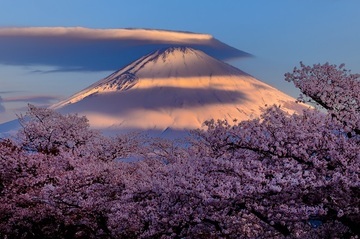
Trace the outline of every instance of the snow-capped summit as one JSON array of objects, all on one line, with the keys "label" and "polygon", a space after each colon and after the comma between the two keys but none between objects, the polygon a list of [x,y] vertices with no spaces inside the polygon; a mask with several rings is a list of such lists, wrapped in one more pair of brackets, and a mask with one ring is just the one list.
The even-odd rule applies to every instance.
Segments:
[{"label": "snow-capped summit", "polygon": [[[134,86],[140,78],[142,79],[158,79],[155,83],[154,80],[150,82],[154,86],[160,83],[160,79],[202,77],[246,75],[246,74],[238,69],[207,55],[204,52],[187,47],[168,47],[151,53],[143,57],[103,79],[95,83],[67,100],[55,105],[54,108],[58,108],[69,103],[74,103],[94,93],[120,91],[126,90]],[[175,82],[168,82],[170,85],[174,84],[176,85],[180,83],[180,79]],[[161,82],[162,85],[166,84],[166,82]],[[141,85],[145,84],[144,80]]]},{"label": "snow-capped summit", "polygon": [[242,120],[259,115],[261,106],[276,104],[281,105],[291,113],[297,110],[295,99],[260,81],[232,66],[213,58],[201,51],[186,47],[171,47],[158,50],[143,57],[83,90],[69,98],[53,106],[61,112],[68,113],[77,113],[87,116],[92,126],[103,129],[111,127],[121,130],[139,129],[144,130],[158,130],[163,131],[169,128],[177,130],[200,128],[205,120],[214,119],[226,119],[230,122],[234,119]]},{"label": "snow-capped summit", "polygon": [[211,57],[199,50],[195,50],[188,47],[169,47],[155,52],[149,55],[142,60],[140,65],[134,66],[134,73],[143,78],[155,78],[180,77],[208,76],[211,75],[219,75],[240,74],[239,70],[230,66]]}]

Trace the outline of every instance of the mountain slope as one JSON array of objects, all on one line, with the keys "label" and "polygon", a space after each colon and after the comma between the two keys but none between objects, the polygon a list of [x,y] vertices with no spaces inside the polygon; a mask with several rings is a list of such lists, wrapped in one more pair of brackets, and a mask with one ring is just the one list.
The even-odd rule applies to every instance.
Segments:
[{"label": "mountain slope", "polygon": [[64,113],[77,113],[87,116],[92,126],[103,129],[111,127],[120,130],[127,130],[136,129],[147,130],[151,129],[163,131],[170,128],[175,130],[192,129],[201,127],[204,121],[210,119],[226,119],[230,122],[234,119],[242,120],[258,116],[260,112],[260,108],[266,105],[281,104],[283,108],[291,113],[297,110],[293,98],[260,81],[245,73],[198,50],[186,47],[172,47],[159,50],[145,56],[83,90],[69,98],[52,107]]}]

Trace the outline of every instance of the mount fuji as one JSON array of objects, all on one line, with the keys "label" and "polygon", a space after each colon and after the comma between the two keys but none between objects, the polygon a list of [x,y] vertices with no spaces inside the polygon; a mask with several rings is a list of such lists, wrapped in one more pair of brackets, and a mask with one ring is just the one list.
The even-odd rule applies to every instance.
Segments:
[{"label": "mount fuji", "polygon": [[225,119],[231,122],[235,119],[242,120],[259,116],[261,107],[274,104],[281,105],[284,110],[290,113],[298,112],[303,106],[296,104],[295,99],[272,87],[258,80],[246,73],[236,68],[214,58],[201,51],[186,47],[169,47],[148,54],[67,99],[52,106],[52,108],[63,113],[77,113],[88,118],[91,126],[103,130],[113,130],[127,132],[133,130],[152,130],[163,132],[169,129],[174,130],[182,130],[193,129],[202,127],[204,121],[211,119]]}]

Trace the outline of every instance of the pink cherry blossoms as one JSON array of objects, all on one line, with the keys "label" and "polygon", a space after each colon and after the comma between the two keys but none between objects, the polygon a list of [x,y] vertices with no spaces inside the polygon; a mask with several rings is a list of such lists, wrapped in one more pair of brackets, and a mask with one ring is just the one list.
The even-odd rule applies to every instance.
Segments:
[{"label": "pink cherry blossoms", "polygon": [[[224,121],[211,120],[205,123],[206,129],[192,131],[192,137],[185,142],[169,141],[141,137],[137,135],[123,135],[112,138],[104,136],[90,128],[86,118],[73,115],[62,115],[52,110],[30,106],[27,114],[20,118],[23,127],[15,138],[0,140],[0,238],[354,238],[360,238],[360,189],[359,78],[340,67],[327,64],[310,66],[301,64],[301,68],[286,74],[286,80],[294,82],[308,99],[324,107],[326,111],[320,111],[310,108],[299,115],[290,115],[275,105],[264,110],[260,118],[234,124]],[[132,157],[138,159],[131,162],[123,160]]]}]

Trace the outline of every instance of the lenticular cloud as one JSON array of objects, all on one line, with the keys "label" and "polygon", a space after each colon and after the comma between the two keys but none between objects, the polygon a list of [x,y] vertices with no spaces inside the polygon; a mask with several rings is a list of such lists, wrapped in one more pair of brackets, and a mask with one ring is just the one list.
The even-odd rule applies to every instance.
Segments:
[{"label": "lenticular cloud", "polygon": [[250,56],[248,53],[241,51],[223,43],[208,34],[202,34],[161,30],[137,29],[92,29],[76,27],[69,28],[59,27],[31,27],[29,28],[0,28],[0,64],[17,65],[45,65],[54,67],[59,71],[106,71],[118,69],[146,54],[158,49],[171,46],[185,46],[200,50],[211,56],[221,60],[225,60]]}]

